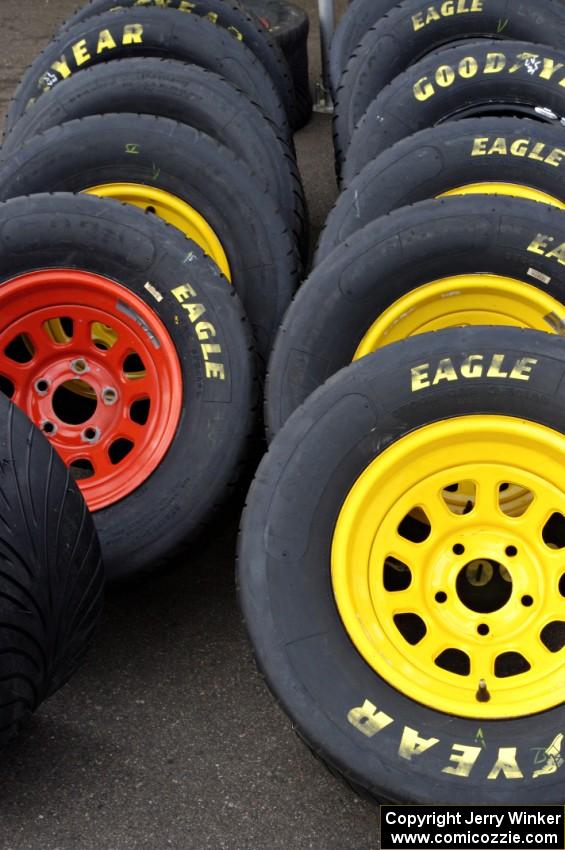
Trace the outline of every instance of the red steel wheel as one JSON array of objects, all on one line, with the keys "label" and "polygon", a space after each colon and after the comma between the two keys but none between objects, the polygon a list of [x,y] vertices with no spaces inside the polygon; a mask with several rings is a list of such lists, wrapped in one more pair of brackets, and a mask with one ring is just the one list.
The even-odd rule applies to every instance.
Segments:
[{"label": "red steel wheel", "polygon": [[0,377],[8,394],[43,431],[74,474],[91,511],[106,508],[133,492],[158,467],[176,432],[182,405],[182,377],[176,350],[161,320],[134,292],[99,274],[69,269],[53,269],[23,274],[4,283],[0,289]]},{"label": "red steel wheel", "polygon": [[16,198],[0,205],[0,389],[27,412],[62,456],[91,507],[101,546],[106,577],[113,581],[160,569],[182,551],[234,489],[245,460],[256,417],[257,389],[255,354],[248,322],[236,292],[198,245],[156,216],[127,205],[87,195],[43,194]]}]

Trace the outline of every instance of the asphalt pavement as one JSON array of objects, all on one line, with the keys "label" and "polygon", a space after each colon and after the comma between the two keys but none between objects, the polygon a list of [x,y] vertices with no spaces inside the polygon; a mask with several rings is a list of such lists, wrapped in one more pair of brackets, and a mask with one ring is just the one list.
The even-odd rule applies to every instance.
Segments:
[{"label": "asphalt pavement", "polygon": [[[379,847],[377,811],[330,775],[293,734],[289,720],[277,708],[254,667],[235,599],[234,578],[235,539],[241,503],[240,499],[227,508],[204,537],[192,545],[171,572],[109,592],[102,630],[85,666],[68,685],[41,707],[21,736],[0,755],[0,850],[281,850],[375,850]],[[3,115],[21,74],[76,5],[78,0],[0,0],[0,111]],[[335,198],[329,117],[319,115],[295,137],[315,235]],[[314,80],[320,72],[314,2],[305,4],[312,16],[311,75]]]}]

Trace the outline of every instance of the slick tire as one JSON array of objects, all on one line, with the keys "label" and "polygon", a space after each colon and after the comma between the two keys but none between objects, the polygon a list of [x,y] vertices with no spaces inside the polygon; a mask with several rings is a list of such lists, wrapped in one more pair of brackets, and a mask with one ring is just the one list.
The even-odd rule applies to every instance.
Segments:
[{"label": "slick tire", "polygon": [[293,129],[299,129],[307,124],[311,117],[313,104],[309,76],[308,37],[309,33],[309,18],[305,10],[299,6],[279,0],[247,0],[246,6],[268,30],[285,56],[292,74],[295,90],[297,111]]},{"label": "slick tire", "polygon": [[88,117],[53,128],[31,139],[17,152],[0,161],[0,198],[5,200],[16,195],[64,191],[80,192],[103,186],[102,194],[123,200],[129,197],[132,184],[147,200],[146,209],[154,209],[152,191],[164,192],[166,202],[185,204],[197,213],[219,242],[231,279],[249,317],[261,357],[266,357],[283,314],[297,285],[298,259],[293,239],[282,217],[264,188],[242,162],[229,151],[193,128],[162,118],[120,114]]},{"label": "slick tire", "polygon": [[169,7],[207,19],[221,28],[226,30],[237,40],[245,44],[260,61],[268,72],[287,111],[289,120],[293,121],[296,109],[293,83],[288,64],[281,50],[270,34],[247,8],[236,0],[200,0],[188,4],[183,0],[168,0],[165,4],[156,0],[92,0],[75,12],[63,25],[62,30],[68,30],[90,18],[121,7]]},{"label": "slick tire", "polygon": [[223,76],[247,94],[252,101],[258,103],[288,141],[291,132],[284,106],[269,74],[261,62],[244,43],[231,36],[229,32],[213,24],[209,19],[189,14],[180,14],[172,8],[124,8],[90,18],[59,34],[45,49],[26,71],[12,100],[5,124],[6,131],[10,131],[27,109],[60,82],[78,71],[111,60],[132,57],[155,56],[181,61],[200,66]]},{"label": "slick tire", "polygon": [[553,0],[541,0],[536,3],[534,16],[529,0],[517,0],[510,4],[505,0],[452,0],[430,4],[425,0],[405,0],[379,21],[364,37],[351,57],[342,76],[336,98],[334,117],[334,143],[337,162],[341,163],[347,150],[354,128],[376,96],[396,77],[429,53],[449,43],[471,38],[491,38],[519,40],[548,45],[558,49],[565,49],[565,6]]},{"label": "slick tire", "polygon": [[41,433],[13,403],[0,393],[0,477],[2,496],[0,518],[0,746],[4,746],[39,705],[68,681],[79,666],[92,641],[102,609],[104,578],[98,541],[94,526],[83,499],[63,463]]},{"label": "slick tire", "polygon": [[421,131],[398,142],[365,166],[341,194],[327,219],[318,244],[314,264],[320,263],[341,243],[369,223],[403,206],[450,194],[507,194],[565,206],[565,154],[562,128],[515,118],[487,118],[452,122]]},{"label": "slick tire", "polygon": [[211,137],[229,149],[252,169],[269,194],[278,201],[305,261],[308,254],[308,216],[303,187],[294,156],[288,143],[275,126],[247,96],[216,74],[201,68],[170,60],[145,57],[119,60],[92,67],[59,83],[50,93],[27,110],[4,140],[2,154],[16,150],[25,141],[34,135],[71,120],[99,114],[131,112],[164,117],[189,125]]},{"label": "slick tire", "polygon": [[314,269],[287,311],[270,359],[265,404],[265,414],[269,435],[274,435],[291,414],[324,381],[352,361],[394,341],[429,330],[468,324],[515,325],[562,334],[565,318],[565,220],[561,210],[526,200],[506,197],[467,196],[425,201],[412,207],[403,208],[358,230]]},{"label": "slick tire", "polygon": [[[565,710],[558,688],[551,694],[551,683],[558,680],[564,633],[549,649],[542,626],[545,604],[563,605],[556,584],[528,566],[526,551],[531,545],[547,568],[555,562],[554,547],[564,547],[564,503],[565,341],[527,329],[467,328],[420,336],[397,343],[341,371],[296,411],[272,444],[249,492],[241,530],[238,563],[239,601],[259,669],[275,697],[311,750],[349,783],[381,801],[426,804],[527,805],[533,798],[546,804],[562,804],[565,786],[561,767]],[[466,561],[475,545],[482,553],[496,546],[513,583],[501,582],[517,631],[510,632],[498,608],[492,615],[471,612]],[[475,623],[488,619],[497,662],[482,687],[476,669],[451,672],[434,662],[432,647],[437,642],[480,663],[487,643]],[[500,481],[527,482],[524,490],[542,498],[544,518],[526,508],[518,518],[484,503],[498,504],[494,476],[500,472]],[[423,512],[397,530],[394,521],[417,504],[434,513],[424,528],[447,530],[432,546],[414,542],[417,528],[423,534]],[[457,513],[447,505],[462,476],[481,482],[473,509]],[[542,647],[527,673],[501,669],[500,656],[514,653],[523,659],[534,642]],[[426,635],[407,634],[405,622],[392,619],[391,610],[414,610],[414,592],[422,599],[413,618],[426,626]],[[544,699],[518,683],[530,678],[538,664],[546,667]],[[519,589],[530,582],[538,587],[527,610]],[[507,718],[499,717],[511,692],[516,699]],[[449,369],[450,379],[434,383],[434,373]],[[417,591],[406,590],[408,578],[418,575]],[[519,544],[513,534],[520,528],[531,530]],[[387,559],[401,547],[405,563]],[[414,678],[393,662],[401,657]],[[432,376],[419,386],[413,375]],[[487,484],[486,467],[497,469]],[[460,553],[445,552],[446,540]]]},{"label": "slick tire", "polygon": [[559,126],[565,111],[565,52],[523,42],[505,42],[484,40],[438,51],[419,62],[387,86],[369,107],[354,132],[343,169],[343,180],[346,185],[367,163],[396,142],[422,129],[455,120],[485,116],[520,116]]},{"label": "slick tire", "polygon": [[247,452],[257,402],[254,352],[245,316],[234,290],[199,248],[165,223],[128,206],[93,197],[61,194],[19,198],[0,205],[0,342],[3,352],[2,385],[24,411],[32,416],[77,479],[98,531],[107,579],[115,580],[162,568],[200,530],[215,509],[232,493]]}]

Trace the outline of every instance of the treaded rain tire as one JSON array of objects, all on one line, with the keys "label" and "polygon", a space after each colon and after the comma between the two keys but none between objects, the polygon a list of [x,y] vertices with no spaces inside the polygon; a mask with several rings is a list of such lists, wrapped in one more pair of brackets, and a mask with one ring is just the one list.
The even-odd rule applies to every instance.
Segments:
[{"label": "treaded rain tire", "polygon": [[63,463],[40,432],[21,411],[0,393],[0,489],[2,496],[0,511],[0,746],[4,746],[41,703],[67,682],[80,665],[91,643],[102,610],[104,578],[98,541],[92,520],[81,495]]}]

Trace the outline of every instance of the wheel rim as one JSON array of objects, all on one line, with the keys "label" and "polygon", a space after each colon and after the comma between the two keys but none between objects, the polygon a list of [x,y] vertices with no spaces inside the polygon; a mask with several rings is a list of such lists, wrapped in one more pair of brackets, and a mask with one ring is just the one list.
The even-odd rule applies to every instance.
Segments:
[{"label": "wheel rim", "polygon": [[536,287],[513,279],[487,274],[477,274],[450,277],[426,284],[413,290],[400,298],[381,314],[365,334],[358,346],[353,359],[358,359],[377,350],[384,345],[415,335],[451,327],[474,325],[502,325],[529,328],[561,334],[565,325],[565,309],[558,301]]},{"label": "wheel rim", "polygon": [[[474,718],[517,717],[545,710],[562,702],[563,648],[565,642],[565,494],[563,490],[565,436],[540,425],[499,416],[459,417],[428,425],[404,437],[383,452],[361,474],[347,496],[336,523],[331,552],[332,583],[338,610],[351,640],[371,668],[401,693],[438,711]],[[508,484],[531,494],[518,510],[506,511],[501,496]],[[455,485],[474,490],[463,511],[455,510],[449,498]]]},{"label": "wheel rim", "polygon": [[182,377],[176,349],[163,323],[141,298],[119,284],[93,273],[56,269],[25,274],[0,285],[0,387],[40,427],[76,477],[90,510],[101,510],[122,499],[139,487],[160,464],[176,432],[182,405]]},{"label": "wheel rim", "polygon": [[519,184],[505,183],[497,183],[486,182],[480,183],[470,184],[445,192],[437,197],[441,198],[454,196],[477,195],[499,195],[522,198],[551,205],[560,209],[565,209],[565,204],[553,196],[541,190]]},{"label": "wheel rim", "polygon": [[183,232],[189,238],[198,244],[202,249],[216,264],[227,279],[231,282],[231,271],[227,257],[219,238],[203,216],[194,208],[173,194],[152,186],[128,183],[100,184],[85,191],[85,193],[104,198],[111,198],[137,207],[156,215]]}]

